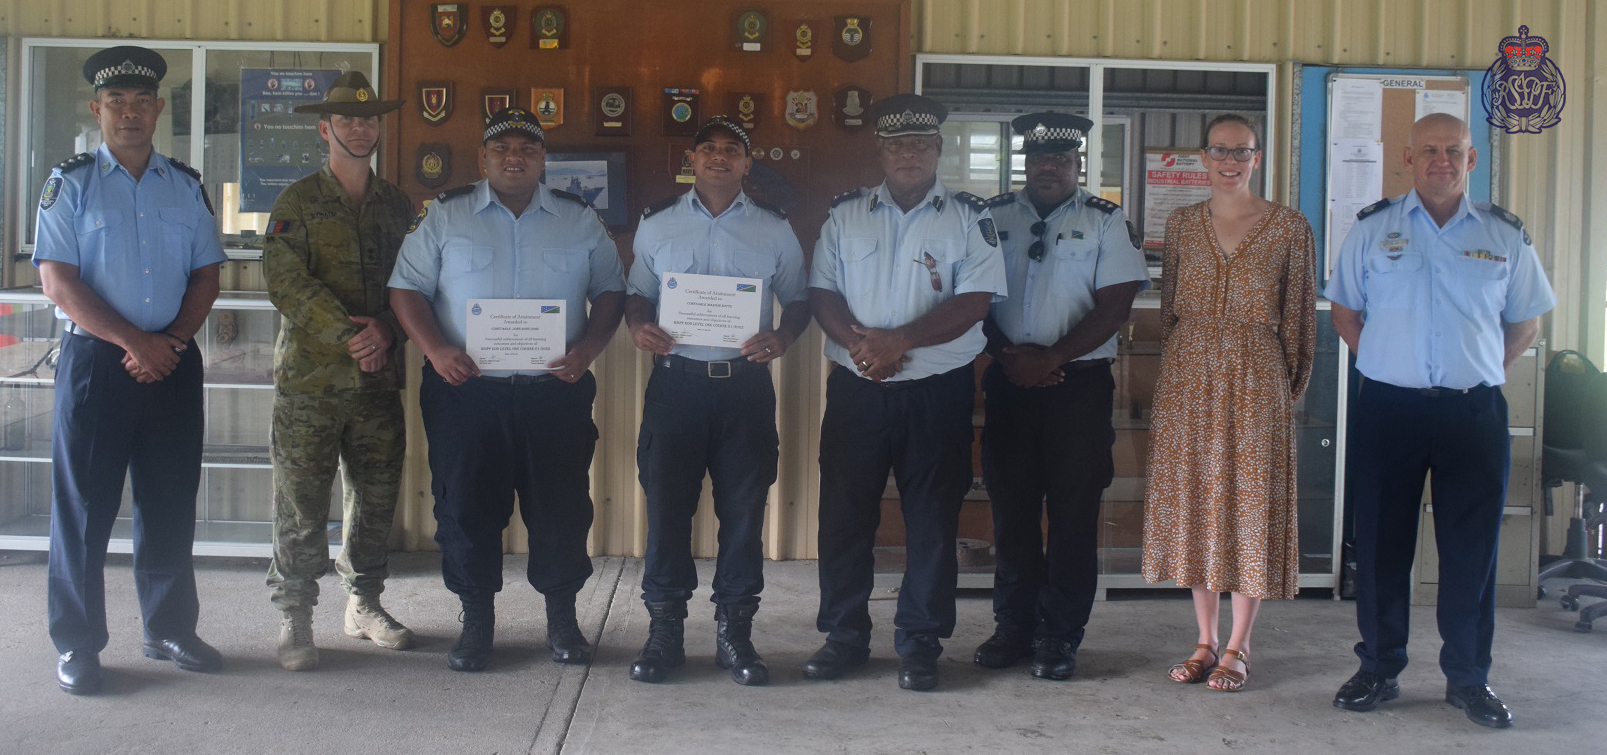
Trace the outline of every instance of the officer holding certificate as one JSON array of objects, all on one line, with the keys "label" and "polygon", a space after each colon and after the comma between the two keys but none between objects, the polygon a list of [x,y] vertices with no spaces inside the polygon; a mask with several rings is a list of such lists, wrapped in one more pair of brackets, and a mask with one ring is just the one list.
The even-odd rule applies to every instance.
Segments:
[{"label": "officer holding certificate", "polygon": [[[768,491],[777,474],[778,438],[775,422],[776,400],[767,363],[781,356],[809,324],[802,249],[783,211],[746,196],[741,185],[752,163],[748,134],[734,121],[717,115],[698,129],[690,160],[696,179],[693,190],[646,208],[636,236],[625,315],[636,347],[653,354],[654,368],[647,388],[638,448],[639,475],[647,500],[648,533],[642,595],[650,616],[649,637],[631,669],[631,679],[657,683],[684,661],[682,625],[697,577],[690,549],[691,527],[706,473],[712,478],[715,512],[719,520],[719,555],[712,587],[717,624],[716,663],[742,685],[765,685],[769,673],[749,638],[763,583],[761,534]],[[737,304],[745,297],[758,298],[758,320],[741,324],[730,346],[687,345],[671,335],[668,289],[688,286],[691,274],[713,294],[699,297]],[[783,304],[780,327],[774,328],[772,296]]]},{"label": "officer holding certificate", "polygon": [[[529,537],[529,583],[545,596],[549,646],[557,663],[589,663],[590,649],[575,620],[575,596],[592,572],[586,541],[593,515],[588,474],[598,433],[591,414],[597,386],[588,368],[618,328],[624,301],[622,268],[615,245],[595,211],[580,197],[539,185],[546,158],[543,131],[530,111],[512,107],[495,114],[486,127],[479,156],[486,179],[445,192],[420,212],[401,248],[390,283],[392,307],[406,333],[425,353],[419,402],[427,436],[444,582],[462,601],[462,634],[447,658],[455,671],[483,671],[492,651],[495,594],[502,588],[502,532],[510,519],[516,491]],[[474,310],[531,299],[560,301],[539,307],[542,317],[563,317],[568,352],[540,366],[482,371],[465,347]]]}]

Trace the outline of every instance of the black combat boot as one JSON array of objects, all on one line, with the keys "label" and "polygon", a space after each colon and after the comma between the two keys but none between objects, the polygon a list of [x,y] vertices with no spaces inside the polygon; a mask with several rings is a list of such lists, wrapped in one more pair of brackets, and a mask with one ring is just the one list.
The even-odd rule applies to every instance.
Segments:
[{"label": "black combat boot", "polygon": [[591,647],[578,626],[575,609],[575,599],[573,595],[566,596],[547,596],[546,601],[547,625],[547,644],[551,651],[553,662],[569,664],[585,664],[591,661]]},{"label": "black combat boot", "polygon": [[463,598],[460,618],[462,629],[460,636],[447,657],[449,668],[455,671],[474,672],[482,671],[487,667],[493,646],[495,619],[493,598]]},{"label": "black combat boot", "polygon": [[648,639],[631,667],[630,676],[632,680],[653,683],[661,682],[667,677],[669,669],[684,665],[684,620],[687,614],[685,601],[668,601],[660,602],[644,601],[650,617]]},{"label": "black combat boot", "polygon": [[757,604],[730,606],[720,603],[716,609],[717,630],[716,641],[716,664],[721,668],[730,670],[732,678],[736,683],[747,686],[762,686],[768,682],[768,669],[751,642],[751,631]]}]

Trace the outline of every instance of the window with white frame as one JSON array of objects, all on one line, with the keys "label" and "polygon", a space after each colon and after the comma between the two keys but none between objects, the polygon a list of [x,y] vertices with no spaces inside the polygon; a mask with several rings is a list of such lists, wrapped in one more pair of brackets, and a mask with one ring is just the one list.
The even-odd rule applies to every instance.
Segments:
[{"label": "window with white frame", "polygon": [[[230,256],[246,259],[260,254],[260,233],[267,223],[267,213],[241,210],[241,74],[252,69],[280,70],[363,71],[378,88],[378,45],[363,43],[324,43],[133,40],[117,42],[145,46],[163,55],[169,67],[158,94],[166,101],[153,138],[155,150],[200,169]],[[20,240],[12,247],[31,252],[35,231],[35,203],[54,166],[76,154],[95,150],[101,142],[99,129],[87,105],[95,94],[81,74],[86,59],[112,42],[102,39],[24,38],[22,44],[21,132],[17,141],[21,159],[16,160]],[[263,158],[298,166],[322,164],[321,156],[310,152],[317,144],[274,145],[277,154]],[[297,116],[316,121],[316,115]]]}]

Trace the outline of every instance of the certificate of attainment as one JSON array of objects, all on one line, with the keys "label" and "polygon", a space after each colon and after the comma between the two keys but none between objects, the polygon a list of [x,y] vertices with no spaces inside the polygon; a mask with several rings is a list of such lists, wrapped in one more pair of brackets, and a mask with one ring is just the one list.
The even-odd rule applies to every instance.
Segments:
[{"label": "certificate of attainment", "polygon": [[675,339],[678,344],[702,346],[737,348],[760,331],[761,296],[767,295],[760,279],[669,272],[662,277],[658,314],[659,326]]},{"label": "certificate of attainment", "polygon": [[518,370],[527,371],[546,368],[549,363],[563,356],[566,350],[566,301],[549,299],[469,299],[467,305],[466,352],[482,370]]}]

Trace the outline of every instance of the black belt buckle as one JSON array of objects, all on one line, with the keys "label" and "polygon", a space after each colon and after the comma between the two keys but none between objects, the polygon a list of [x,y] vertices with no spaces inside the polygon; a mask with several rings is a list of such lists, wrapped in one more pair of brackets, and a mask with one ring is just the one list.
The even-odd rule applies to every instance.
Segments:
[{"label": "black belt buckle", "polygon": [[705,363],[707,376],[710,378],[729,378],[732,374],[732,365],[730,361],[710,361]]}]

